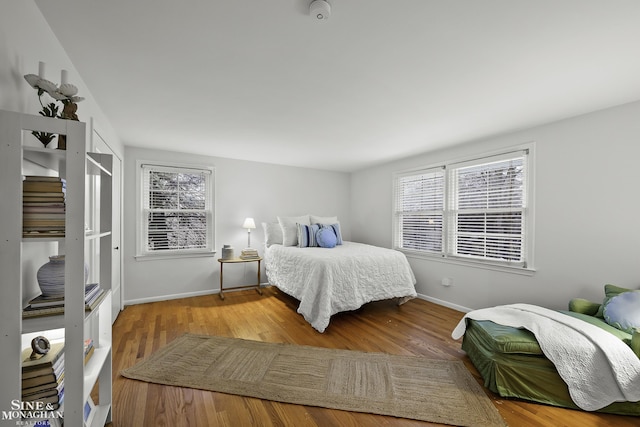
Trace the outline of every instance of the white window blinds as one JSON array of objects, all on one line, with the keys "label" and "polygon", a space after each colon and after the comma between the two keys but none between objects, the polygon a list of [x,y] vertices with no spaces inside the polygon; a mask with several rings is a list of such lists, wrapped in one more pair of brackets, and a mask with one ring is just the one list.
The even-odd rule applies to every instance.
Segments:
[{"label": "white window blinds", "polygon": [[448,230],[451,255],[484,259],[525,266],[526,258],[526,228],[527,208],[526,179],[527,175],[526,164],[526,152],[519,152],[451,166],[448,171],[449,178],[448,213],[450,220]]},{"label": "white window blinds", "polygon": [[443,220],[444,198],[444,168],[431,169],[398,176],[395,182],[395,217],[396,221],[395,234],[396,246],[406,249],[420,250],[434,252],[441,252],[443,248]]},{"label": "white window blinds", "polygon": [[212,199],[213,171],[209,169],[195,169],[144,164],[142,168],[142,236],[141,240],[143,253],[164,253],[213,251],[213,204]]},{"label": "white window blinds", "polygon": [[528,240],[531,228],[529,222],[530,211],[527,179],[528,171],[528,150],[520,150],[508,153],[476,159],[467,162],[447,164],[440,167],[396,174],[394,181],[394,244],[396,248],[411,251],[435,253],[448,257],[458,257],[507,265],[527,267]]}]

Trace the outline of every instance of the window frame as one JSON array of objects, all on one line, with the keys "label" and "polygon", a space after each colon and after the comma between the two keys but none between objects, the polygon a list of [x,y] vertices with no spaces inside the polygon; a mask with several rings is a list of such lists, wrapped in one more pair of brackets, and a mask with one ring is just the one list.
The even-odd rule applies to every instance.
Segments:
[{"label": "window frame", "polygon": [[[137,160],[136,165],[136,197],[137,201],[136,222],[136,260],[150,260],[174,258],[204,257],[215,256],[215,211],[216,207],[215,194],[215,185],[216,181],[215,172],[215,167],[207,165],[178,163],[161,161]],[[205,188],[205,206],[203,210],[207,218],[206,247],[202,248],[190,248],[172,249],[152,251],[148,249],[147,239],[148,235],[148,225],[147,218],[148,210],[145,206],[145,198],[149,196],[145,186],[145,175],[149,169],[158,171],[165,170],[187,173],[206,173]]]},{"label": "window frame", "polygon": [[[534,169],[535,161],[535,142],[525,144],[466,157],[401,171],[393,173],[392,184],[392,242],[394,249],[401,251],[410,257],[422,258],[489,269],[527,274],[535,271],[534,264],[534,204],[535,196],[534,191],[535,173]],[[456,222],[454,214],[452,195],[452,170],[464,166],[489,164],[498,159],[517,157],[518,153],[524,153],[526,178],[523,190],[525,194],[523,212],[523,235],[524,240],[522,250],[524,257],[523,262],[512,262],[489,258],[479,258],[461,255],[457,255],[454,251],[455,247],[453,228]],[[438,251],[404,248],[400,246],[401,235],[400,212],[398,208],[398,180],[410,176],[415,176],[440,169],[444,170],[442,241],[442,250]]]}]

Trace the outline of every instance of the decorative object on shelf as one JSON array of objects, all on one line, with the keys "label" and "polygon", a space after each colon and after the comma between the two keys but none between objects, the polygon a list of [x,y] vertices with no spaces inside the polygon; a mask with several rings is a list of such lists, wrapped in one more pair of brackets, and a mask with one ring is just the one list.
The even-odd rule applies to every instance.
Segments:
[{"label": "decorative object on shelf", "polygon": [[[43,296],[52,298],[64,296],[65,272],[65,255],[49,256],[49,262],[40,267],[37,273],[37,280]],[[84,269],[84,273],[85,285],[87,281],[89,273],[88,265],[85,262]]]},{"label": "decorative object on shelf", "polygon": [[255,229],[256,227],[255,222],[253,218],[247,217],[244,221],[242,228],[243,228],[247,229],[248,235],[248,243],[247,248],[251,248],[250,241],[250,235],[251,229]]},{"label": "decorative object on shelf", "polygon": [[[39,71],[38,75],[32,74],[27,74],[23,76],[32,88],[37,89],[39,99],[42,109],[39,114],[45,117],[51,117],[72,120],[78,120],[77,111],[77,103],[82,101],[85,98],[77,96],[78,89],[75,85],[68,83],[68,74],[67,70],[61,70],[61,83],[58,87],[55,83],[45,79],[45,62],[39,62]],[[46,147],[54,139],[54,134],[43,132],[39,132],[33,131],[32,134]],[[42,96],[45,92],[56,101],[62,102],[63,106],[62,112],[59,116],[59,106],[54,102],[50,102],[45,106],[42,101]],[[66,149],[66,135],[58,135],[58,149]]]},{"label": "decorative object on shelf", "polygon": [[32,354],[31,352],[30,358],[32,360],[40,357],[48,353],[51,347],[49,340],[43,336],[36,336],[31,342]]},{"label": "decorative object on shelf", "polygon": [[229,245],[224,245],[222,249],[222,259],[226,259],[225,260],[234,258],[234,248]]}]

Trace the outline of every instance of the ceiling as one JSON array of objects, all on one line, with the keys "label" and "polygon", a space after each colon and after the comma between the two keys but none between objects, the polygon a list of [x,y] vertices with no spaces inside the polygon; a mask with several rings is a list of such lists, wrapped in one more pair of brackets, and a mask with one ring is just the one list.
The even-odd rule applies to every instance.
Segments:
[{"label": "ceiling", "polygon": [[329,20],[320,23],[309,16],[309,0],[216,0],[183,2],[172,0],[35,0],[90,92],[126,145],[348,172],[407,156],[533,126],[640,99],[640,0],[329,0],[333,10]]}]

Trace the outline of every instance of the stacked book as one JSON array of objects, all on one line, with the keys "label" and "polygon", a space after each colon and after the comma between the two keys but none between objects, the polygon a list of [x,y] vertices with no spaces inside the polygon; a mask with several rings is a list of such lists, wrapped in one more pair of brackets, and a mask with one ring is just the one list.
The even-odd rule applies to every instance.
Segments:
[{"label": "stacked book", "polygon": [[64,179],[57,177],[28,175],[24,177],[23,184],[23,236],[28,237],[64,237],[65,233],[65,206],[66,184]]},{"label": "stacked book", "polygon": [[95,347],[92,339],[91,338],[84,340],[84,362],[85,366],[86,364],[92,356],[95,350]]},{"label": "stacked book", "polygon": [[46,354],[37,356],[32,359],[32,348],[27,348],[22,351],[22,402],[41,402],[51,408],[56,409],[63,403],[64,393],[64,343],[52,343],[50,349]]},{"label": "stacked book", "polygon": [[251,259],[258,259],[260,258],[257,250],[255,249],[250,248],[246,248],[241,251],[240,259],[250,260]]},{"label": "stacked book", "polygon": [[[23,318],[47,316],[63,314],[64,310],[65,299],[64,296],[58,297],[46,297],[40,294],[40,296],[33,298],[23,310]],[[104,290],[96,283],[85,285],[85,310],[90,311],[97,307],[104,298],[106,294]]]}]

